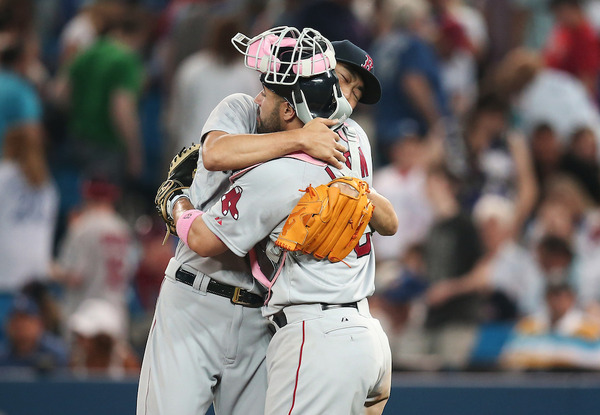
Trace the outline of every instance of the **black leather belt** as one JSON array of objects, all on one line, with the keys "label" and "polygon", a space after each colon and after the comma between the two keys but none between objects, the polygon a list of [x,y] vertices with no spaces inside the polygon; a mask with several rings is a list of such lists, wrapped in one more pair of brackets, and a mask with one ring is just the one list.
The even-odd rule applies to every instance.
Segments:
[{"label": "black leather belt", "polygon": [[[220,283],[210,278],[207,288],[207,292],[224,297],[229,298],[233,304],[241,305],[246,307],[255,308],[261,307],[264,303],[264,298],[261,296],[247,291],[239,287],[236,287]],[[189,272],[179,268],[176,272],[175,277],[177,281],[181,282],[193,287],[194,282],[196,277],[196,273]]]},{"label": "black leather belt", "polygon": [[[339,308],[354,308],[358,310],[358,305],[356,301],[351,303],[335,304],[329,304],[321,303],[322,310],[327,310]],[[280,310],[280,311],[273,315],[272,318],[273,323],[275,323],[279,329],[283,328],[287,323],[287,318],[284,312],[284,310]]]}]

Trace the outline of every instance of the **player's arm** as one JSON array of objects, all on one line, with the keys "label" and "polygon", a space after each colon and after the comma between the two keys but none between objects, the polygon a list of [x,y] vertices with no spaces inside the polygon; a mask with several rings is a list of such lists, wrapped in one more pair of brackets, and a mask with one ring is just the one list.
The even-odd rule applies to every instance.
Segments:
[{"label": "player's arm", "polygon": [[419,73],[414,72],[405,75],[402,81],[402,86],[428,124],[431,129],[439,120],[441,115],[436,105],[434,94],[426,78]]},{"label": "player's arm", "polygon": [[393,236],[397,231],[399,222],[396,214],[390,201],[386,198],[375,191],[375,189],[371,188],[368,197],[371,202],[375,207],[372,218],[369,223],[373,229],[383,236]]},{"label": "player's arm", "polygon": [[202,156],[204,165],[207,170],[215,171],[236,170],[273,159],[297,151],[301,151],[341,169],[344,158],[343,153],[347,150],[339,141],[340,137],[328,127],[334,126],[338,121],[320,118],[316,118],[305,125],[302,129],[262,134],[229,134],[223,131],[214,130],[206,134],[202,148]]},{"label": "player's arm", "polygon": [[533,164],[529,150],[526,144],[526,139],[519,133],[514,131],[509,133],[508,140],[509,148],[514,160],[517,180],[517,196],[516,200],[517,222],[517,228],[521,227],[524,222],[528,219],[535,205],[538,195],[538,187],[535,176]]},{"label": "player's arm", "polygon": [[142,174],[143,164],[143,147],[141,138],[139,117],[137,109],[136,97],[134,93],[124,89],[120,89],[113,93],[111,97],[111,106],[110,110],[112,119],[120,135],[123,139],[127,150],[128,160],[128,171],[132,177],[137,178]]},{"label": "player's arm", "polygon": [[[228,250],[227,246],[208,228],[204,221],[198,216],[192,222],[187,235],[187,246],[202,257],[211,257],[222,253]],[[188,198],[182,197],[175,202],[173,208],[173,218],[176,225],[186,212],[196,210]]]}]

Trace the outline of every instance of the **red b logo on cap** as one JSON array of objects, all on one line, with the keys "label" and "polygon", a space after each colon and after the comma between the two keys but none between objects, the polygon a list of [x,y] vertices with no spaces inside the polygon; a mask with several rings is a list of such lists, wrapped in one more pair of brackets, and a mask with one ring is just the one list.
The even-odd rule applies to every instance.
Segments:
[{"label": "red b logo on cap", "polygon": [[361,66],[367,70],[370,71],[374,70],[373,69],[373,62],[372,58],[368,55],[366,55],[366,57],[365,61]]}]

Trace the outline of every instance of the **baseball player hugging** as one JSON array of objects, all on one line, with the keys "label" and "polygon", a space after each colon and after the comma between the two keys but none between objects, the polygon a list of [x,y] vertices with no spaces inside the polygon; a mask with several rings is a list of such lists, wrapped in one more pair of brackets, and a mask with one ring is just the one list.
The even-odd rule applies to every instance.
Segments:
[{"label": "baseball player hugging", "polygon": [[[170,232],[181,238],[175,256],[167,268],[143,362],[138,395],[138,414],[204,414],[212,401],[218,414],[342,414],[381,413],[390,393],[391,357],[387,338],[378,321],[370,315],[367,299],[374,291],[375,258],[370,241],[370,224],[383,223],[375,215],[389,212],[385,199],[370,191],[372,167],[369,140],[357,124],[348,118],[353,108],[344,95],[336,71],[336,58],[332,44],[315,30],[277,27],[251,39],[239,33],[232,41],[250,68],[259,71],[263,89],[255,98],[236,93],[217,105],[202,131],[203,145],[215,137],[255,143],[258,132],[266,140],[309,139],[308,129],[335,135],[347,149],[341,168],[314,158],[292,145],[273,156],[273,148],[264,148],[261,160],[246,159],[255,165],[232,172],[206,171],[202,159],[202,148],[198,145],[183,150],[171,163],[169,176],[157,193],[156,205]],[[364,50],[343,44],[363,57]]]}]

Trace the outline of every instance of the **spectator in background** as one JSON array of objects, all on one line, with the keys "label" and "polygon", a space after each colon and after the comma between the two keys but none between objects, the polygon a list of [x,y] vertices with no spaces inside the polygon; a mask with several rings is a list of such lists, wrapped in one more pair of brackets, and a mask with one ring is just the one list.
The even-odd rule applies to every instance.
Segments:
[{"label": "spectator in background", "polygon": [[138,374],[141,366],[139,359],[133,352],[127,341],[121,337],[123,328],[120,324],[121,320],[118,312],[111,303],[101,299],[86,299],[68,319],[68,326],[73,335],[72,349],[70,365],[71,369],[75,375],[107,375],[113,378],[120,378],[128,374]]},{"label": "spectator in background", "polygon": [[132,180],[139,180],[143,171],[144,149],[142,145],[138,107],[138,100],[142,90],[144,74],[142,60],[138,53],[145,43],[147,34],[142,15],[135,10],[129,8],[120,19],[108,23],[107,33],[76,58],[69,67],[66,81],[59,90],[59,96],[63,97],[68,105],[69,138],[58,152],[65,158],[56,162],[63,201],[62,212],[73,209],[80,201],[78,197],[81,177],[100,171],[110,176],[110,180],[120,185]]},{"label": "spectator in background", "polygon": [[440,369],[438,356],[428,354],[423,334],[423,327],[426,310],[425,302],[423,296],[428,286],[426,278],[426,268],[423,245],[415,244],[407,247],[401,257],[401,264],[400,271],[396,270],[395,278],[382,289],[379,289],[369,302],[372,312],[380,321],[388,337],[392,354],[392,361],[395,369]]},{"label": "spectator in background", "polygon": [[558,137],[556,132],[549,123],[543,122],[534,127],[529,139],[534,168],[539,189],[544,189],[548,181],[559,172],[564,152],[564,146]]},{"label": "spectator in background", "polygon": [[539,311],[520,320],[512,337],[504,347],[500,359],[502,366],[506,368],[526,370],[573,369],[600,369],[600,322],[577,306],[577,296],[568,275],[564,272],[572,259],[572,253],[567,249],[561,249],[559,240],[550,238],[540,241],[538,256],[545,273],[545,306]]},{"label": "spectator in background", "polygon": [[171,238],[165,244],[165,223],[156,215],[142,215],[137,219],[135,224],[136,238],[139,244],[139,263],[134,274],[133,285],[136,302],[132,302],[129,307],[131,326],[129,337],[132,346],[139,356],[143,355],[149,331],[152,324],[154,311],[164,277],[164,271],[173,255],[178,240]]},{"label": "spectator in background", "polygon": [[37,29],[34,17],[35,5],[33,0],[2,0],[0,3],[0,30],[9,32],[15,35],[22,45],[23,53],[22,76],[34,85],[37,89],[41,91],[49,75],[40,58],[40,42],[36,33]]},{"label": "spectator in background", "polygon": [[484,73],[494,68],[504,57],[512,49],[521,44],[520,25],[522,24],[519,18],[519,14],[515,4],[515,0],[485,0],[478,3],[487,25],[488,42],[488,46],[481,66]]},{"label": "spectator in background", "polygon": [[517,23],[515,28],[517,44],[529,49],[537,51],[541,50],[545,45],[553,25],[553,19],[549,5],[551,0],[512,0],[515,10],[515,15]]},{"label": "spectator in background", "polygon": [[600,137],[600,116],[596,106],[583,85],[577,78],[565,72],[546,67],[540,55],[534,51],[518,48],[508,53],[495,70],[489,73],[485,81],[487,85],[492,84],[495,91],[505,94],[505,98],[510,100],[512,104],[512,111],[518,125],[528,137],[532,135],[533,129],[543,123],[547,124],[552,128],[563,145],[567,144],[569,136],[576,130],[585,126],[595,131],[596,138]]},{"label": "spectator in background", "polygon": [[29,283],[24,286],[21,291],[27,296],[33,300],[39,309],[45,330],[54,335],[60,336],[62,327],[62,317],[59,305],[57,299],[60,295],[58,287],[54,286],[52,282],[36,280]]},{"label": "spectator in background", "polygon": [[[516,205],[516,229],[520,228],[530,215],[537,199],[537,188],[532,161],[526,141],[519,131],[510,129],[508,123],[508,104],[496,94],[481,95],[467,120],[464,135],[464,145],[465,153],[461,156],[465,159],[466,170],[462,174],[461,180],[460,199],[464,208],[470,212],[477,200],[485,194],[494,194],[504,196],[514,201]],[[456,157],[453,153],[448,153],[449,158]]]},{"label": "spectator in background", "polygon": [[[481,243],[472,220],[462,209],[457,198],[458,186],[457,180],[445,166],[436,165],[429,169],[427,177],[427,195],[431,202],[434,213],[433,225],[424,242],[426,280],[431,284],[445,280],[457,278],[470,272],[482,255]],[[476,330],[481,320],[481,297],[477,294],[466,294],[451,299],[443,304],[429,307],[425,323],[426,349],[429,353],[439,356],[444,367],[457,369],[463,367],[467,362],[475,337]]]},{"label": "spectator in background", "polygon": [[567,241],[568,246],[575,258],[569,270],[571,277],[570,281],[577,294],[578,306],[590,311],[595,310],[597,316],[600,316],[600,210],[591,204],[584,191],[578,183],[568,176],[562,175],[557,175],[549,181],[536,216],[529,226],[525,235],[527,245],[535,248],[545,237],[552,237]]},{"label": "spectator in background", "polygon": [[71,221],[60,250],[58,261],[60,269],[58,279],[65,286],[64,294],[63,315],[66,320],[77,310],[86,299],[101,299],[111,304],[122,328],[121,337],[126,338],[128,327],[128,294],[136,263],[134,252],[134,243],[129,226],[115,210],[115,204],[119,195],[119,188],[103,178],[90,178],[84,183],[83,190],[84,205],[79,215]]},{"label": "spectator in background", "polygon": [[[329,40],[333,41],[348,40],[363,49],[367,49],[371,42],[371,34],[367,26],[362,23],[353,10],[353,0],[315,0],[304,3],[296,13],[289,25],[294,26],[301,30],[305,28],[312,28],[318,31]],[[335,25],[332,21],[332,16],[335,16]]]},{"label": "spectator in background", "polygon": [[391,203],[397,215],[401,232],[397,232],[394,236],[382,236],[377,233],[373,234],[373,240],[377,253],[377,263],[376,288],[384,286],[392,279],[396,277],[400,262],[408,248],[415,244],[423,241],[429,230],[433,220],[433,214],[426,192],[426,179],[430,147],[418,136],[407,136],[391,145],[389,156],[391,163],[376,171],[373,180],[373,187],[386,196]]},{"label": "spectator in background", "polygon": [[575,131],[571,136],[561,164],[562,170],[573,177],[586,191],[588,195],[596,204],[600,204],[600,167],[598,159],[598,141],[593,131],[586,126]]},{"label": "spectator in background", "polygon": [[555,24],[550,34],[544,49],[544,59],[548,66],[571,74],[581,81],[592,99],[596,99],[598,91],[598,77],[600,73],[600,44],[596,34],[585,14],[581,0],[550,0],[550,6],[555,20]]},{"label": "spectator in background", "polygon": [[67,365],[68,358],[67,348],[60,339],[46,330],[37,303],[23,293],[16,296],[9,312],[5,327],[8,342],[0,353],[0,366],[27,367],[46,372]]},{"label": "spectator in background", "polygon": [[103,35],[108,25],[122,14],[124,9],[122,3],[118,0],[95,0],[83,4],[77,14],[70,20],[66,24],[63,28],[60,37],[60,54],[58,63],[58,67],[61,68],[69,64],[74,57],[94,44],[98,37]]},{"label": "spectator in background", "polygon": [[49,176],[45,157],[43,129],[41,125],[42,110],[38,94],[34,88],[24,77],[26,62],[24,45],[15,32],[0,32],[0,39],[0,148],[0,202],[3,207],[0,213],[0,240],[2,244],[0,251],[0,291],[15,292],[33,278],[50,274],[58,197],[57,191]]},{"label": "spectator in background", "polygon": [[378,40],[374,45],[374,58],[377,63],[375,71],[382,85],[382,97],[376,108],[375,118],[377,135],[377,146],[381,164],[389,163],[389,153],[391,145],[405,135],[415,135],[423,137],[434,131],[434,127],[438,127],[443,117],[449,115],[447,97],[443,89],[439,62],[429,38],[425,37],[429,31],[429,5],[423,0],[390,0],[385,3],[384,14],[390,29],[388,33]]},{"label": "spectator in background", "polygon": [[474,49],[463,28],[453,17],[449,12],[439,17],[434,44],[440,63],[442,83],[449,101],[449,106],[453,116],[462,121],[467,111],[472,107],[477,95],[477,72]]},{"label": "spectator in background", "polygon": [[168,123],[170,135],[170,148],[162,154],[169,160],[182,148],[200,141],[202,128],[210,113],[222,99],[233,93],[244,93],[253,96],[260,90],[261,85],[254,73],[246,69],[243,62],[238,59],[239,55],[231,43],[232,37],[244,30],[238,17],[229,16],[213,19],[210,24],[212,29],[208,33],[209,40],[206,47],[183,61],[175,74],[171,90],[170,103],[168,113]]},{"label": "spectator in background", "polygon": [[477,62],[481,62],[487,51],[489,42],[488,29],[488,24],[482,12],[482,8],[481,3],[471,1],[459,0],[433,0],[433,2],[439,1],[445,9],[463,28],[471,46],[471,49]]},{"label": "spectator in background", "polygon": [[479,199],[473,210],[473,215],[485,253],[477,265],[468,273],[459,278],[440,281],[431,287],[427,293],[428,303],[434,305],[443,304],[451,298],[461,295],[480,292],[488,294],[488,309],[485,318],[489,321],[509,320],[521,316],[525,316],[537,311],[541,305],[544,280],[532,254],[518,243],[519,230],[516,226],[516,208],[514,203],[508,199],[497,195],[486,195]]},{"label": "spectator in background", "polygon": [[600,212],[597,207],[592,204],[584,189],[572,177],[562,174],[556,174],[546,183],[540,203],[535,216],[528,226],[525,236],[526,244],[533,246],[544,236],[548,234],[561,237],[572,243],[577,254],[583,257],[596,257],[600,252]]}]

